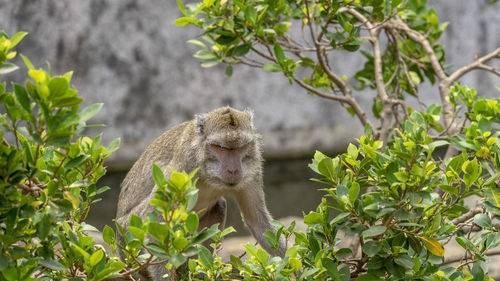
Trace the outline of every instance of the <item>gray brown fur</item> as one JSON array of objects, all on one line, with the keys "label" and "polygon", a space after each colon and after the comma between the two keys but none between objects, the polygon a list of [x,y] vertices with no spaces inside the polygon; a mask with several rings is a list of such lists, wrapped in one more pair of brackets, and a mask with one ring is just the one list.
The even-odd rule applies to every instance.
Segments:
[{"label": "gray brown fur", "polygon": [[[253,121],[253,114],[249,111],[239,111],[229,107],[222,107],[205,114],[197,115],[195,119],[178,125],[164,133],[150,145],[133,166],[122,183],[117,212],[117,221],[124,226],[128,226],[131,214],[135,214],[144,219],[147,213],[153,210],[148,202],[152,199],[155,186],[152,177],[152,162],[161,167],[167,178],[170,174],[170,166],[179,171],[190,172],[199,166],[197,186],[199,190],[198,202],[195,207],[196,211],[205,210],[200,219],[200,227],[208,226],[214,223],[225,223],[226,205],[223,196],[231,196],[236,200],[246,223],[255,238],[267,251],[274,255],[263,234],[267,229],[274,230],[270,223],[271,217],[266,207],[263,189],[262,173],[261,138],[254,130]],[[217,173],[216,157],[209,147],[214,144],[230,148],[245,146],[245,155],[242,161],[242,179],[235,185],[224,184]],[[164,280],[160,277],[165,274],[164,265],[149,267],[148,272],[151,280]],[[283,256],[286,250],[286,246],[282,238],[277,254]]]}]

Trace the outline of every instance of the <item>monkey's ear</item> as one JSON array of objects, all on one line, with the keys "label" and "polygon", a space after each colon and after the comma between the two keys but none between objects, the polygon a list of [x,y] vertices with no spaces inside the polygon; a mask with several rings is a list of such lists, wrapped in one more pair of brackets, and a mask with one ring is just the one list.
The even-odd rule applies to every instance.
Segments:
[{"label": "monkey's ear", "polygon": [[254,129],[254,122],[253,124],[254,115],[253,110],[252,110],[249,108],[245,108],[244,113],[248,116],[251,126],[252,129]]},{"label": "monkey's ear", "polygon": [[206,119],[206,115],[204,114],[198,114],[196,115],[195,116],[195,132],[200,135],[203,135],[204,133]]}]

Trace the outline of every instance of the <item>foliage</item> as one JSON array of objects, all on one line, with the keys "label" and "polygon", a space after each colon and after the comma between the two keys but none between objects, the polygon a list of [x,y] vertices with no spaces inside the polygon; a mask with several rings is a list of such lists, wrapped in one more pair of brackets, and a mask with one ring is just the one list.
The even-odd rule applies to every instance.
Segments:
[{"label": "foliage", "polygon": [[[188,41],[203,48],[195,54],[204,68],[225,62],[227,75],[231,75],[234,65],[240,63],[283,74],[311,94],[340,102],[365,125],[365,133],[341,155],[332,158],[318,151],[309,167],[322,177],[315,180],[325,184],[326,194],[316,210],[304,215],[305,231],[296,231],[294,223],[287,227],[274,221],[276,232],[266,231],[265,236],[272,247],[277,247],[280,235],[290,244],[284,257],[273,257],[257,245],[245,244],[246,259],[231,256],[231,261],[224,261],[218,256],[222,238],[235,230],[230,228],[220,230],[217,225],[199,230],[198,214],[192,210],[197,200],[195,170],[189,173],[173,171],[167,180],[160,168],[153,164],[153,179],[158,187],[151,202],[152,210],[144,220],[131,214],[129,227],[125,229],[117,222],[115,230],[107,225],[102,231],[102,241],[97,242],[87,233],[96,229],[84,222],[91,206],[108,187],[98,187],[97,180],[105,174],[103,163],[120,144],[117,139],[105,147],[101,145],[101,136],[82,136],[87,121],[101,110],[102,103],[80,109],[81,99],[71,83],[72,71],[59,76],[35,66],[23,55],[30,79],[23,85],[11,82],[10,89],[3,80],[0,85],[0,102],[3,106],[0,125],[0,280],[103,280],[109,278],[140,278],[145,267],[163,265],[169,270],[166,277],[178,280],[227,280],[232,278],[255,280],[488,280],[489,253],[500,245],[499,137],[500,99],[489,99],[477,95],[475,90],[455,82],[475,68],[497,73],[499,69],[484,64],[500,55],[500,48],[449,74],[444,69],[444,47],[436,43],[445,28],[425,0],[356,0],[332,1],[208,0],[185,6],[178,0],[183,16],[175,22],[179,25],[193,24],[204,31],[203,40]],[[332,52],[360,52],[367,61],[352,79],[340,75],[329,58]],[[10,37],[0,32],[0,76],[18,69],[8,61],[18,55],[12,50],[27,33],[20,32]],[[418,96],[418,85],[426,79],[437,85],[442,104],[425,106]],[[373,118],[369,118],[353,93],[353,89],[370,89],[374,91]],[[464,255],[457,259],[445,257],[446,246],[453,238],[463,249]],[[418,111],[407,105],[407,97],[414,97],[419,103]],[[463,200],[473,196],[480,199],[475,207],[465,204]]]},{"label": "foliage", "polygon": [[[337,1],[206,0],[185,5],[178,1],[183,16],[175,21],[178,26],[192,24],[204,32],[200,38],[187,41],[201,48],[193,56],[201,60],[201,67],[210,67],[222,63],[226,64],[226,73],[230,77],[236,64],[243,64],[272,72],[281,72],[289,81],[303,87],[309,94],[339,102],[365,126],[365,134],[347,148],[347,152],[332,158],[317,151],[310,168],[324,177],[316,180],[329,186],[324,190],[327,194],[316,210],[303,216],[308,228],[304,233],[280,227],[278,233],[290,239],[294,234],[295,242],[291,247],[298,256],[268,259],[258,248],[246,246],[248,259],[245,263],[233,258],[232,262],[246,279],[279,280],[382,280],[487,280],[488,259],[486,252],[500,245],[500,235],[496,221],[500,218],[499,167],[499,100],[477,96],[475,90],[456,82],[465,74],[478,69],[498,74],[500,70],[485,63],[500,57],[500,48],[451,73],[445,67],[444,47],[437,42],[448,23],[440,23],[435,11],[423,0],[353,0]],[[343,67],[330,58],[332,54],[345,54],[356,51],[367,59],[351,80],[337,71]],[[419,85],[426,80],[435,85],[442,104],[425,105],[419,95]],[[353,89],[373,93],[372,118],[368,116]],[[465,250],[461,259],[444,258],[445,247],[452,238]],[[475,207],[464,204],[464,199],[473,196],[480,199]],[[276,234],[267,233],[271,243],[276,243]],[[418,110],[408,106],[411,100],[417,101]],[[348,236],[351,245],[342,242]]]},{"label": "foliage", "polygon": [[[178,0],[180,9],[184,16],[176,20],[177,25],[191,24],[203,30],[203,37],[187,41],[202,48],[193,55],[201,61],[201,66],[210,67],[220,63],[226,63],[226,74],[231,75],[235,64],[243,64],[273,72],[282,72],[292,83],[296,83],[311,94],[340,102],[354,116],[363,124],[371,127],[376,138],[388,143],[394,126],[401,129],[405,118],[409,118],[408,97],[419,102],[419,111],[426,111],[426,107],[419,96],[418,87],[425,79],[437,85],[442,105],[441,120],[437,119],[432,125],[436,131],[451,135],[458,132],[454,112],[448,99],[450,86],[463,75],[477,68],[497,73],[499,69],[484,64],[500,54],[500,48],[486,55],[448,75],[444,67],[444,47],[437,42],[448,23],[440,23],[434,9],[427,6],[427,0],[361,0],[331,1],[327,0],[305,1],[301,0],[283,1],[255,0],[212,0],[184,5]],[[335,53],[345,55],[351,52],[359,52],[366,58],[366,62],[351,79],[335,71],[342,68],[338,61],[333,61],[330,56]],[[374,90],[372,109],[375,121],[370,119],[352,89],[361,90],[367,88]]]},{"label": "foliage", "polygon": [[[96,181],[106,173],[102,163],[119,146],[119,140],[114,141],[106,147],[101,145],[101,135],[93,137],[78,135],[89,126],[85,123],[100,110],[103,104],[94,104],[80,110],[79,106],[82,101],[77,95],[77,91],[71,85],[72,71],[60,76],[53,76],[50,70],[35,68],[28,58],[23,57],[31,79],[24,85],[12,83],[12,92],[6,92],[6,82],[0,83],[0,102],[3,106],[5,114],[1,114],[0,172],[0,280],[51,280],[74,276],[83,268],[91,276],[99,276],[117,267],[116,263],[105,263],[102,250],[95,251],[93,255],[86,254],[87,249],[94,247],[95,242],[83,232],[95,229],[84,222],[91,205],[100,200],[96,196],[110,188],[96,186]],[[18,68],[5,60],[15,58],[17,52],[9,51],[27,34],[21,31],[10,38],[4,33],[0,32],[0,64],[1,74],[6,74]]]},{"label": "foliage", "polygon": [[[12,83],[12,91],[6,93],[6,82],[0,83],[0,101],[6,113],[1,115],[0,172],[0,281],[27,280],[102,280],[115,276],[126,277],[135,274],[153,263],[166,262],[169,269],[176,268],[185,263],[188,257],[209,251],[201,243],[213,237],[220,245],[220,239],[232,231],[219,232],[217,225],[198,231],[198,214],[192,211],[197,199],[197,191],[193,178],[196,170],[189,174],[172,171],[170,179],[166,180],[159,166],[153,165],[153,177],[158,188],[151,203],[156,211],[149,213],[145,221],[134,215],[130,218],[130,225],[126,230],[118,223],[119,240],[111,227],[105,226],[102,233],[102,241],[112,252],[108,252],[87,233],[98,230],[84,222],[91,205],[99,201],[96,196],[106,191],[109,187],[97,187],[97,181],[106,173],[102,163],[120,146],[118,138],[106,147],[101,146],[101,135],[93,137],[79,135],[88,126],[86,122],[101,110],[102,104],[94,104],[79,110],[79,104],[83,101],[71,85],[72,71],[60,76],[52,76],[50,69],[35,68],[28,58],[22,56],[31,79],[24,85]],[[20,32],[9,38],[3,31],[0,35],[0,68],[2,75],[18,69],[15,65],[5,61],[15,57],[17,53],[10,51],[27,33]],[[121,253],[123,260],[115,254]]]},{"label": "foliage", "polygon": [[[332,203],[323,202],[316,211],[308,214],[305,218],[316,218],[309,222],[311,235],[320,238],[320,247],[328,258],[351,266],[353,275],[360,275],[359,280],[378,280],[382,278],[392,280],[415,279],[442,280],[466,280],[470,277],[480,281],[487,273],[488,263],[485,255],[487,251],[500,245],[500,232],[492,225],[491,216],[498,218],[500,214],[500,194],[497,187],[500,164],[498,150],[498,130],[485,147],[472,145],[475,138],[483,139],[483,135],[491,135],[491,130],[474,132],[475,137],[467,140],[453,139],[456,143],[462,144],[462,153],[441,163],[433,159],[435,149],[449,143],[443,140],[432,140],[427,130],[430,126],[422,112],[413,112],[404,124],[404,128],[383,151],[380,143],[369,134],[358,139],[359,146],[350,145],[345,153],[333,158],[317,152],[311,165],[312,169],[323,176],[319,181],[332,186],[324,190],[336,201]],[[472,235],[465,229],[468,224],[459,224],[454,221],[469,210],[462,200],[473,195],[483,198],[487,213],[481,209],[471,219],[477,232]],[[470,258],[464,259],[455,267],[445,267],[443,244],[447,243],[454,238],[464,249]],[[337,233],[341,230],[348,236],[356,236],[363,252],[358,260],[334,255],[339,252],[350,257],[352,253],[350,248],[335,247],[340,240]],[[500,108],[496,104],[497,100],[489,100],[492,115],[498,115]],[[337,211],[334,220],[328,221],[330,209]],[[481,99],[471,103],[472,108],[485,100]],[[471,98],[469,90],[460,98]],[[472,264],[471,272],[467,267],[468,262]],[[317,256],[312,254],[313,261]]]}]

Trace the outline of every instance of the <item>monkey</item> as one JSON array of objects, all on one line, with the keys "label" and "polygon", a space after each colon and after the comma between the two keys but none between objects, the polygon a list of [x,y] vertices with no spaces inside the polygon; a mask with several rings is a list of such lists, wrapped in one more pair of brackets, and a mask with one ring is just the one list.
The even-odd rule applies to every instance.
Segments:
[{"label": "monkey", "polygon": [[[197,114],[194,119],[175,126],[161,135],[149,145],[130,170],[121,185],[116,217],[118,223],[127,227],[132,213],[144,219],[153,208],[148,204],[154,195],[155,185],[152,176],[152,163],[156,163],[168,178],[172,167],[179,171],[190,172],[199,167],[197,175],[198,200],[193,211],[201,211],[199,229],[218,223],[223,227],[226,219],[226,201],[224,197],[233,197],[236,201],[245,223],[259,244],[271,255],[275,254],[264,236],[266,230],[276,231],[270,222],[272,218],[266,206],[263,188],[262,147],[262,137],[255,130],[253,122],[253,112],[247,109],[242,112],[226,105],[204,114]],[[165,265],[149,267],[148,272],[152,280],[161,280],[166,271]],[[281,237],[276,255],[283,257],[286,251],[285,240]]]}]

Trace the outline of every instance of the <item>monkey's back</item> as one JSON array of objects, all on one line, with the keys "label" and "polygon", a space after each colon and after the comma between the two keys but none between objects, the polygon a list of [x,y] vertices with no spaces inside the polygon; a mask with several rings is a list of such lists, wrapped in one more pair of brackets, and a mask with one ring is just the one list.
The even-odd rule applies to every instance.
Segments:
[{"label": "monkey's back", "polygon": [[[173,148],[187,148],[191,147],[190,141],[194,133],[194,121],[192,120],[175,126],[161,135],[153,141],[134,164],[128,173],[121,185],[121,189],[118,204],[116,219],[129,214],[131,210],[152,194],[155,184],[152,175],[152,164],[155,163],[161,167],[165,167],[169,166],[179,170],[190,170],[192,167],[182,166],[172,166],[171,163],[184,163],[195,162],[187,159],[178,159],[181,158],[191,158],[195,157],[190,149],[179,150]],[[168,170],[163,173],[169,174]]]}]

